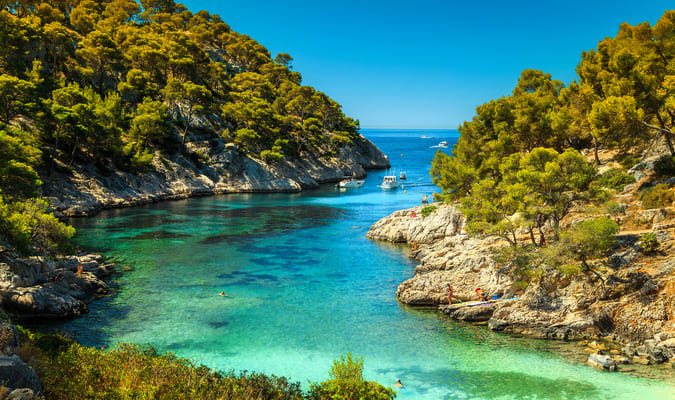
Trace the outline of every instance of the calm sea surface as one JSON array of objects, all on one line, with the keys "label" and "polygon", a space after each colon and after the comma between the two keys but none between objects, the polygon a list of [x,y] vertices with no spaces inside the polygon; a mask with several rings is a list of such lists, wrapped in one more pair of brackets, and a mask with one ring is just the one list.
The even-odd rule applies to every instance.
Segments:
[{"label": "calm sea surface", "polygon": [[454,322],[432,310],[408,309],[395,301],[396,286],[412,275],[416,263],[408,258],[408,247],[370,241],[364,237],[372,223],[398,209],[419,205],[423,195],[436,191],[427,172],[439,141],[456,142],[457,132],[445,130],[363,130],[364,134],[389,155],[394,173],[407,172],[408,180],[397,191],[384,191],[378,187],[385,171],[371,171],[363,188],[340,190],[331,185],[301,194],[254,194],[207,197],[104,212],[93,218],[72,220],[78,230],[77,241],[82,247],[116,259],[127,268],[112,281],[114,295],[91,304],[89,315],[53,327],[71,333],[85,345],[112,347],[121,342],[148,343],[213,368],[257,371],[288,377],[306,387],[308,382],[325,380],[332,361],[347,352],[365,357],[365,378],[390,386],[400,377],[405,386],[397,398],[434,399],[675,399],[675,383],[666,375],[650,379],[619,373],[603,373],[583,364],[581,355],[564,356],[564,344],[515,338],[491,332],[485,328]]}]

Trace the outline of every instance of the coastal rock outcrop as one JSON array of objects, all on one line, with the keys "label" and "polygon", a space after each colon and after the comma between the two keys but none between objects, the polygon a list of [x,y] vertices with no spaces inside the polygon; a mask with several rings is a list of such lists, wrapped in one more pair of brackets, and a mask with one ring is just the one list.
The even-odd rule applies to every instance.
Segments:
[{"label": "coastal rock outcrop", "polygon": [[[317,187],[322,183],[339,181],[346,176],[363,177],[368,169],[381,169],[389,167],[389,160],[375,145],[360,135],[351,146],[341,148],[331,157],[304,152],[296,160],[283,160],[272,164],[241,154],[236,145],[223,143],[222,139],[201,141],[196,139],[186,144],[189,154],[199,154],[200,162],[179,154],[171,156],[156,154],[153,160],[153,172],[135,173],[120,171],[100,171],[95,165],[77,165],[67,168],[67,173],[54,172],[44,179],[42,189],[44,197],[48,198],[56,211],[65,216],[81,216],[90,215],[102,209],[145,204],[162,200],[168,200],[215,194],[254,192],[296,192]],[[43,171],[41,175],[47,175],[48,171]]]},{"label": "coastal rock outcrop", "polygon": [[[464,220],[454,207],[442,204],[426,218],[419,217],[421,207],[397,211],[375,223],[366,236],[372,239],[412,244],[410,257],[420,262],[412,277],[399,285],[396,294],[400,302],[410,305],[438,307],[440,311],[458,320],[486,323],[493,330],[539,338],[571,340],[590,339],[607,340],[631,344],[623,353],[622,359],[637,359],[657,363],[675,359],[675,262],[670,255],[675,248],[671,212],[656,211],[651,213],[657,221],[652,224],[652,231],[661,243],[660,252],[648,254],[641,250],[638,235],[629,233],[621,235],[613,253],[608,256],[609,263],[599,271],[600,276],[588,273],[566,275],[555,269],[541,269],[537,277],[526,282],[518,281],[512,266],[501,266],[494,261],[493,250],[508,244],[499,238],[469,237],[463,229]],[[466,303],[447,305],[447,283],[454,287],[453,303],[479,300],[473,290],[480,287],[489,297],[494,296],[499,299],[468,307]]]},{"label": "coastal rock outcrop", "polygon": [[409,209],[396,211],[390,215],[379,220],[370,228],[365,237],[375,240],[384,240],[396,243],[408,243],[429,244],[442,239],[462,234],[465,222],[463,215],[453,207],[440,207],[426,217],[422,217],[421,211],[423,207],[419,206]]},{"label": "coastal rock outcrop", "polygon": [[86,312],[88,303],[109,292],[108,286],[102,279],[114,272],[114,267],[103,263],[103,256],[90,254],[66,257],[55,261],[44,261],[37,257],[22,258],[12,251],[5,248],[0,257],[0,308],[14,318],[22,320],[38,318],[60,318],[76,316]]}]

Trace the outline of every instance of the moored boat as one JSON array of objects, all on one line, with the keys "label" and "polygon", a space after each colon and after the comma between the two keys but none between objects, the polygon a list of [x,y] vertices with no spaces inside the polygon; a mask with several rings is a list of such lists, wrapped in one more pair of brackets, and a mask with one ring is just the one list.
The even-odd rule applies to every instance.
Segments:
[{"label": "moored boat", "polygon": [[341,188],[355,188],[363,186],[363,185],[365,181],[353,178],[351,179],[345,179],[339,182],[338,185]]},{"label": "moored boat", "polygon": [[442,141],[440,142],[439,142],[438,146],[441,147],[448,147],[448,142],[446,141]]},{"label": "moored boat", "polygon": [[395,189],[399,186],[397,178],[395,175],[387,175],[389,176],[384,176],[382,183],[380,186],[384,189]]}]

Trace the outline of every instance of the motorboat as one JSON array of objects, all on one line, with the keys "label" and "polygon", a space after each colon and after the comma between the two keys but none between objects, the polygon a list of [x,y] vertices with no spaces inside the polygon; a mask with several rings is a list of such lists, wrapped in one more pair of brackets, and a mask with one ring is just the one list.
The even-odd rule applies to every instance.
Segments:
[{"label": "motorboat", "polygon": [[400,180],[405,180],[407,179],[406,172],[400,172],[399,177]]},{"label": "motorboat", "polygon": [[339,182],[338,185],[341,188],[357,188],[363,186],[363,185],[365,181],[364,180],[360,180],[353,178],[349,179],[345,179]]},{"label": "motorboat", "polygon": [[447,141],[441,141],[440,143],[439,141],[438,147],[447,147],[449,146]]},{"label": "motorboat", "polygon": [[381,185],[382,189],[396,189],[399,185],[397,178],[395,175],[388,175],[384,177]]}]

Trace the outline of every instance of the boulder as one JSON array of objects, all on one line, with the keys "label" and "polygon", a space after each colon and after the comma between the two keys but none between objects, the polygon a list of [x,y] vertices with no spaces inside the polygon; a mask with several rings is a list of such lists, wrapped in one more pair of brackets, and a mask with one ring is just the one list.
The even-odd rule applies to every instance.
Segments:
[{"label": "boulder", "polygon": [[16,389],[10,392],[4,400],[38,400],[43,397],[37,394],[32,390],[28,388],[23,388],[19,389]]},{"label": "boulder", "polygon": [[598,354],[590,354],[587,363],[598,368],[599,368],[611,371],[617,371],[617,362],[611,356]]},{"label": "boulder", "polygon": [[496,303],[481,303],[483,304],[469,305],[452,305],[440,306],[439,310],[443,313],[450,316],[455,319],[470,322],[479,322],[488,321],[491,317],[496,307]]},{"label": "boulder", "polygon": [[34,370],[26,364],[17,356],[13,355],[14,356],[0,356],[0,376],[2,380],[1,384],[6,387],[12,390],[17,389],[27,388],[38,394],[42,392],[42,385]]},{"label": "boulder", "polygon": [[397,243],[411,243],[426,244],[463,233],[465,222],[464,216],[453,206],[445,205],[438,205],[436,209],[424,218],[421,214],[422,206],[397,211],[388,216],[377,221],[369,230],[365,237],[375,240],[385,240]]}]

